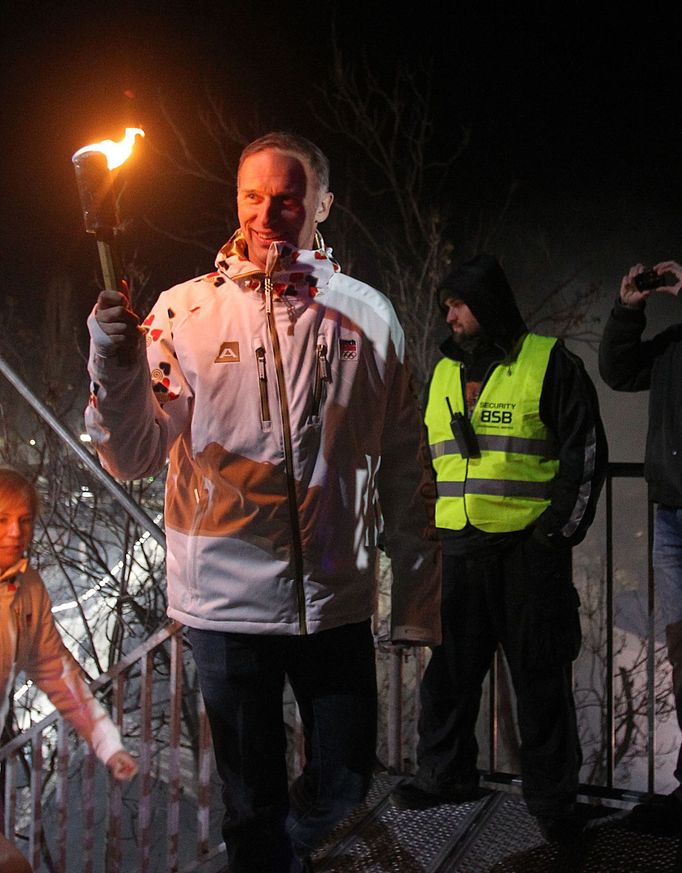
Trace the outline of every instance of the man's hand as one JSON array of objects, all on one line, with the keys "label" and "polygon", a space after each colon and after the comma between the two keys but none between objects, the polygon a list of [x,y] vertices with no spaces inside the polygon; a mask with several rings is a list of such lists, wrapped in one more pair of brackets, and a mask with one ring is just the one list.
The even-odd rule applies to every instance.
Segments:
[{"label": "man's hand", "polygon": [[130,307],[129,302],[125,295],[117,291],[103,290],[99,295],[95,309],[95,319],[102,330],[117,349],[134,351],[137,347],[140,334],[140,318]]},{"label": "man's hand", "polygon": [[670,285],[662,285],[653,290],[657,292],[666,293],[677,296],[682,286],[682,266],[674,261],[670,260],[656,264],[653,269],[660,275],[667,273],[672,274],[676,280],[674,284]]},{"label": "man's hand", "polygon": [[[646,270],[642,264],[637,264],[630,269],[627,275],[623,277],[620,289],[620,297],[622,304],[630,308],[641,308],[648,296],[652,293],[665,293],[677,296],[682,286],[682,266],[675,261],[669,260],[657,264],[653,267],[653,271],[661,276],[661,285],[647,291],[640,291],[635,284],[635,277]],[[675,278],[675,283],[671,285],[665,283],[665,274],[672,274]]]},{"label": "man's hand", "polygon": [[623,305],[629,308],[642,308],[646,299],[651,292],[649,291],[640,291],[635,284],[634,280],[636,276],[644,272],[646,268],[641,264],[635,264],[622,279],[620,289],[620,299]]},{"label": "man's hand", "polygon": [[139,768],[137,763],[128,752],[122,750],[115,753],[107,760],[106,765],[113,777],[120,781],[127,781],[133,778],[137,773]]}]

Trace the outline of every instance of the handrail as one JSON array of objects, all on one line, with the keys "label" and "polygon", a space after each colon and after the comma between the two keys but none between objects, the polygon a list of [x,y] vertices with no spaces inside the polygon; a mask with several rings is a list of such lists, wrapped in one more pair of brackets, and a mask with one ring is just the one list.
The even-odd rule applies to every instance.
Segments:
[{"label": "handrail", "polygon": [[76,454],[89,471],[100,483],[126,510],[131,517],[156,540],[158,544],[165,548],[166,541],[165,534],[144,510],[136,503],[119,483],[104,470],[90,453],[75,439],[73,435],[56,417],[52,412],[33,392],[4,359],[0,355],[0,372],[52,429],[72,452]]},{"label": "handrail", "polygon": [[[106,858],[107,873],[122,873],[131,869],[150,870],[152,848],[161,845],[166,846],[165,871],[189,871],[224,852],[222,841],[211,842],[209,829],[210,791],[212,752],[206,714],[198,694],[198,742],[195,775],[196,783],[194,825],[187,818],[188,790],[192,786],[181,774],[181,713],[187,696],[183,686],[182,653],[183,649],[182,624],[170,622],[89,685],[94,690],[114,684],[114,719],[120,728],[123,723],[123,691],[131,669],[140,666],[141,672],[135,678],[142,703],[138,723],[140,742],[139,756],[140,772],[135,785],[128,789],[127,796],[134,791],[138,793],[137,849],[138,866],[131,867],[130,850],[124,858],[123,797],[126,786],[109,779],[108,796],[96,791],[96,758],[91,750],[86,751],[83,773],[82,814],[84,841],[81,860],[83,873],[91,873],[98,865],[98,859]],[[67,830],[70,818],[77,814],[77,804],[69,803],[68,773],[69,755],[67,736],[69,730],[58,712],[54,711],[0,749],[0,762],[5,766],[5,832],[10,842],[14,840],[17,801],[16,772],[22,754],[30,775],[29,858],[34,869],[39,871],[45,852],[50,856],[50,869],[64,873],[67,868]],[[152,729],[154,704],[159,692],[159,681],[152,668],[154,655],[169,643],[171,647],[168,681],[168,706],[163,719],[163,747],[168,756],[167,776],[162,780],[169,786],[165,803],[166,840],[158,840],[160,809],[152,794],[155,784],[154,765],[159,763],[159,738]],[[57,723],[58,731],[56,758],[56,832],[53,836],[54,855],[50,855],[45,841],[43,807],[43,744],[47,733]],[[108,824],[106,840],[93,840],[95,820],[100,819],[108,801]],[[180,852],[180,834],[189,828],[196,832],[194,853]]]},{"label": "handrail", "polygon": [[[655,733],[656,729],[654,683],[654,641],[652,636],[655,587],[652,563],[653,523],[653,506],[645,496],[647,515],[647,625],[648,629],[646,682],[648,691],[646,720],[648,733],[646,748],[647,770],[645,790],[619,788],[616,784],[615,760],[616,744],[615,718],[616,714],[613,666],[615,655],[615,627],[614,598],[615,594],[613,487],[613,479],[644,479],[644,467],[643,463],[613,462],[608,464],[605,492],[605,638],[604,713],[604,735],[605,777],[602,785],[580,785],[580,792],[588,796],[635,801],[655,792]],[[488,733],[488,768],[484,773],[485,780],[492,783],[519,783],[521,778],[519,772],[503,772],[498,769],[497,756],[499,738],[496,685],[495,678],[500,666],[499,652],[492,669],[489,690],[490,709],[487,727]]]},{"label": "handrail", "polygon": [[[90,691],[95,692],[104,688],[120,675],[140,661],[145,656],[152,652],[174,635],[182,632],[184,626],[174,621],[169,621],[166,625],[158,630],[104,673],[100,675],[89,684]],[[0,747],[0,762],[22,747],[28,740],[32,740],[61,717],[59,711],[55,709],[41,720],[25,730],[21,735],[16,736]]]}]

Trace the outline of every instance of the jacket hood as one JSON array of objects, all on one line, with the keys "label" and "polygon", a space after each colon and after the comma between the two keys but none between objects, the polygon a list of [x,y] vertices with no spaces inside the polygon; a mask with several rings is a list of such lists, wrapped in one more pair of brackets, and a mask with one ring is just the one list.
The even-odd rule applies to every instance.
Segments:
[{"label": "jacket hood", "polygon": [[479,323],[485,336],[508,352],[512,350],[517,341],[528,329],[520,312],[504,271],[495,257],[483,252],[472,259],[462,263],[445,278],[438,290],[438,303],[445,312],[445,300],[449,297],[457,297],[466,304]]}]

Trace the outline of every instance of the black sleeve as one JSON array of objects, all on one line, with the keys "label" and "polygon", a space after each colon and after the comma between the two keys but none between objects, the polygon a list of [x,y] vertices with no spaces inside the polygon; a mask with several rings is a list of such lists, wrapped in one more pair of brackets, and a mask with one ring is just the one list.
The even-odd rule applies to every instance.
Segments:
[{"label": "black sleeve", "polygon": [[599,368],[600,374],[605,383],[615,390],[624,391],[637,391],[649,389],[652,365],[655,356],[654,341],[641,341],[641,336],[646,324],[644,309],[634,309],[623,306],[618,299],[605,326],[599,352]]},{"label": "black sleeve", "polygon": [[536,535],[556,547],[574,546],[582,540],[594,518],[598,498],[605,478],[608,458],[607,442],[599,411],[597,394],[580,358],[568,351],[559,340],[551,352],[540,401],[540,415],[556,440],[559,468],[552,485],[550,496],[551,503],[536,523]]}]

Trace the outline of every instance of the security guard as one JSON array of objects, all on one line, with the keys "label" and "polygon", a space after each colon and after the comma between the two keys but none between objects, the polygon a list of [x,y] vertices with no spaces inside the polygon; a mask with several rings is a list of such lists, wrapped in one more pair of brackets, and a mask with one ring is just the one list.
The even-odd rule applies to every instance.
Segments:
[{"label": "security guard", "polygon": [[499,643],[505,652],[516,693],[524,795],[528,808],[548,841],[569,842],[581,831],[585,821],[575,805],[581,756],[572,689],[572,663],[580,648],[579,598],[572,584],[571,548],[582,540],[594,516],[606,468],[607,449],[595,391],[581,361],[558,340],[528,332],[502,268],[492,255],[481,254],[451,272],[438,294],[451,334],[441,347],[443,355],[434,369],[427,396],[425,419],[438,492],[436,521],[443,548],[442,644],[434,649],[422,683],[417,775],[394,790],[392,800],[401,808],[425,808],[446,802],[462,802],[479,797],[475,730],[483,681]]}]

